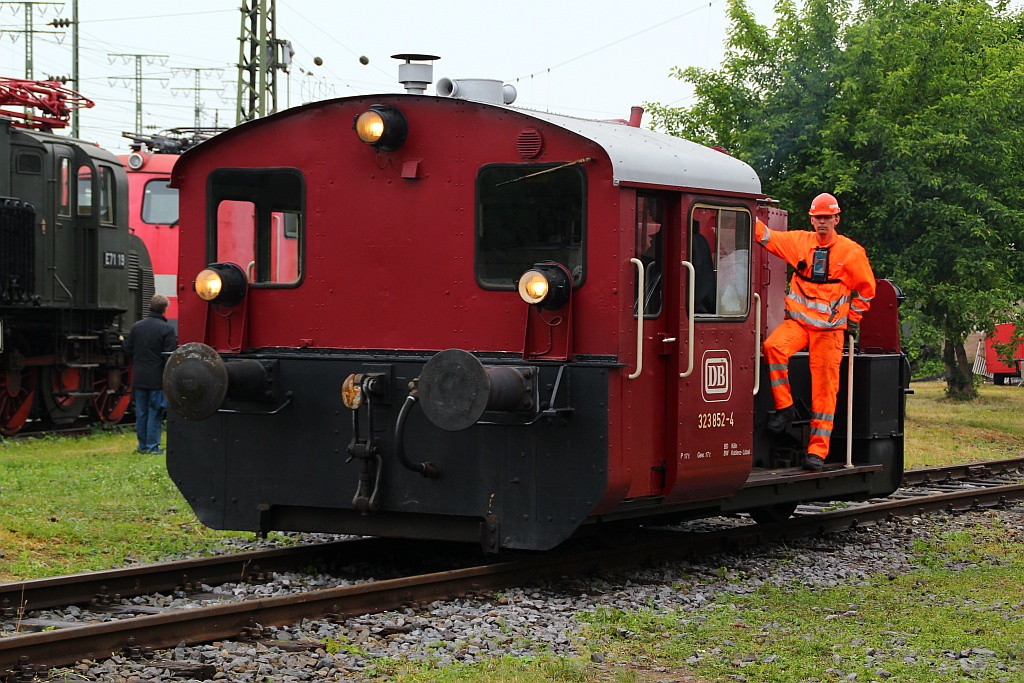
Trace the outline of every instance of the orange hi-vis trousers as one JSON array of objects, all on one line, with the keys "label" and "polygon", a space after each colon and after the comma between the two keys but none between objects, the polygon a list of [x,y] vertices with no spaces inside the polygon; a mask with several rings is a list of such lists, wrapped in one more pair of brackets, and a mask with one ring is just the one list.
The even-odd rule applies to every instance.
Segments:
[{"label": "orange hi-vis trousers", "polygon": [[809,364],[812,392],[812,404],[811,429],[807,452],[825,459],[828,455],[830,439],[833,427],[844,341],[844,330],[823,330],[807,327],[792,319],[786,318],[769,336],[764,343],[764,355],[768,364],[774,402],[777,409],[783,409],[793,404],[788,373],[789,358],[795,353],[804,349],[809,349]]}]

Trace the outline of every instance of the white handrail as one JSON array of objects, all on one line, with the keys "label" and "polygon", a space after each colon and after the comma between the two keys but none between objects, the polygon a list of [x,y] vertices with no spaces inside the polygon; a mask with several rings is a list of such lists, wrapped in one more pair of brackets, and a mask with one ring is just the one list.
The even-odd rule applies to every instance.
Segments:
[{"label": "white handrail", "polygon": [[642,372],[643,364],[642,348],[643,338],[644,316],[645,270],[642,262],[636,258],[631,258],[630,262],[636,266],[637,270],[638,289],[637,306],[637,335],[636,370],[627,377],[631,380],[638,378]]},{"label": "white handrail", "polygon": [[854,338],[851,334],[849,338],[848,381],[847,414],[846,431],[847,429],[846,442],[846,461],[845,468],[853,468],[852,455],[853,429],[853,380],[854,358]]},{"label": "white handrail", "polygon": [[680,378],[686,378],[692,373],[694,365],[694,297],[695,271],[693,265],[687,261],[682,261],[682,266],[688,269],[688,304],[687,308],[688,320],[688,368],[685,373],[680,373]]},{"label": "white handrail", "polygon": [[753,296],[755,301],[755,358],[753,395],[757,395],[759,391],[761,350],[760,345],[761,313],[761,299],[758,293],[754,292]]}]

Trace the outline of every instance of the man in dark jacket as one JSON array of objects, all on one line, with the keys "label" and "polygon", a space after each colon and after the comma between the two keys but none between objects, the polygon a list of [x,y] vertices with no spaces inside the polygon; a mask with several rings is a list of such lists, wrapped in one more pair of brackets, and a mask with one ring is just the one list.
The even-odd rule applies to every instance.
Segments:
[{"label": "man in dark jacket", "polygon": [[150,299],[150,316],[134,324],[125,340],[124,349],[133,362],[133,377],[138,445],[138,453],[164,453],[160,447],[162,418],[166,405],[166,400],[162,390],[162,377],[166,358],[164,354],[174,351],[177,346],[177,336],[173,327],[164,316],[169,304],[167,297],[157,294]]}]

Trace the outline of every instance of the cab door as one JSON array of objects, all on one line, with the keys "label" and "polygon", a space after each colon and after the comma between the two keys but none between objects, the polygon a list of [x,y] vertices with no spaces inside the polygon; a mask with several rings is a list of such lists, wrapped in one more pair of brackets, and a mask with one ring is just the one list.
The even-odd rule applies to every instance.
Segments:
[{"label": "cab door", "polygon": [[679,280],[678,326],[672,332],[678,335],[677,370],[669,375],[669,396],[675,396],[673,433],[669,436],[674,447],[669,474],[671,488],[666,493],[668,503],[727,497],[745,483],[751,469],[753,446],[753,409],[754,385],[760,352],[756,328],[759,300],[751,290],[752,213],[746,205],[710,200],[696,200],[689,205]]},{"label": "cab door", "polygon": [[73,215],[77,175],[74,164],[74,149],[69,146],[54,144],[53,149],[53,171],[56,181],[55,185],[56,201],[49,204],[57,207],[55,218],[48,231],[47,246],[50,261],[47,265],[52,275],[47,278],[47,290],[54,302],[70,303],[72,295],[69,289],[74,284],[74,251],[64,246],[66,242],[73,241],[74,229],[74,220]]},{"label": "cab door", "polygon": [[627,370],[624,381],[624,399],[622,414],[623,446],[626,461],[630,470],[630,479],[627,497],[632,498],[660,495],[665,486],[669,455],[674,448],[666,447],[666,377],[670,372],[671,351],[675,333],[669,333],[669,309],[666,304],[668,252],[670,237],[679,223],[678,196],[641,191],[635,196],[635,229],[630,261],[633,279],[633,300],[631,328],[637,333],[629,342],[636,347],[635,364]]}]

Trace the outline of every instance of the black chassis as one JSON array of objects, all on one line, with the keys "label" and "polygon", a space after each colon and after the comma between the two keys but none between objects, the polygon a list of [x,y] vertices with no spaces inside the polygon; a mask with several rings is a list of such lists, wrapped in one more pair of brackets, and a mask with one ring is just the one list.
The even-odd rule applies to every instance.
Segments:
[{"label": "black chassis", "polygon": [[[405,424],[402,447],[409,462],[431,462],[439,474],[432,478],[402,466],[396,453],[395,435],[399,412],[430,354],[406,355],[299,351],[284,349],[223,356],[227,363],[251,358],[266,368],[267,390],[259,401],[228,401],[208,420],[189,421],[169,410],[167,465],[170,476],[203,523],[213,528],[265,532],[272,530],[318,532],[478,542],[489,552],[503,548],[548,549],[568,538],[601,500],[607,485],[608,421],[608,378],[613,359],[575,359],[570,363],[524,362],[520,356],[479,357],[485,363],[535,367],[536,398],[530,411],[487,412],[477,424],[463,431],[447,432],[431,424],[418,406],[411,409]],[[342,405],[341,386],[350,374],[376,375],[378,391],[355,412]],[[359,510],[354,503],[362,474],[378,492],[379,510]],[[349,455],[355,429],[363,445],[353,452],[367,453],[369,435],[381,459],[379,485],[375,463]]]}]

